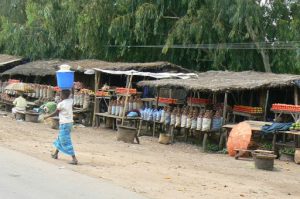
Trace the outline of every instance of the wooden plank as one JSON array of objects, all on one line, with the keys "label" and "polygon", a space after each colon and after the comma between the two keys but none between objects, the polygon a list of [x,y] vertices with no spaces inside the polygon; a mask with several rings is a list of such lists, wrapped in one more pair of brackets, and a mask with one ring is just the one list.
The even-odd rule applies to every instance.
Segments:
[{"label": "wooden plank", "polygon": [[300,131],[278,131],[278,133],[281,133],[295,135],[300,135]]},{"label": "wooden plank", "polygon": [[[96,113],[95,115],[103,117],[112,118],[118,119],[122,119],[122,117],[120,116],[113,115],[106,113]],[[128,120],[141,120],[141,118],[139,117],[126,117],[123,119]]]},{"label": "wooden plank", "polygon": [[250,118],[254,118],[253,117],[255,118],[260,117],[263,115],[261,114],[253,114],[245,113],[241,112],[233,111],[233,114],[236,115],[242,116]]},{"label": "wooden plank", "polygon": [[294,86],[294,104],[297,105],[298,105],[298,90],[297,86]]}]

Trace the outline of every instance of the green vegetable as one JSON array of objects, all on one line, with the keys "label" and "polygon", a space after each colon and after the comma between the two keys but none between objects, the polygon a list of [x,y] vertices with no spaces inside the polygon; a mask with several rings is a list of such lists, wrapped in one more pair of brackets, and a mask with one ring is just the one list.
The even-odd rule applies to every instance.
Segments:
[{"label": "green vegetable", "polygon": [[280,154],[294,155],[295,153],[295,149],[293,148],[285,148],[287,147],[280,149],[279,153],[280,151]]}]

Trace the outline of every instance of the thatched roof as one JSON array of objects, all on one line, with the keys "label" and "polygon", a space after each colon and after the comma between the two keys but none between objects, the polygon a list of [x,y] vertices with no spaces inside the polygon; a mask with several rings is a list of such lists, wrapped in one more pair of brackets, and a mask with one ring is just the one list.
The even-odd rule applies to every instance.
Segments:
[{"label": "thatched roof", "polygon": [[0,67],[5,65],[10,64],[14,62],[17,62],[22,61],[23,58],[22,57],[9,55],[4,54],[0,54]]},{"label": "thatched roof", "polygon": [[3,72],[12,68],[17,65],[22,63],[23,59],[22,57],[15,56],[3,54],[0,54],[0,72]]},{"label": "thatched roof", "polygon": [[51,60],[47,61],[37,61],[31,62],[21,65],[15,67],[1,74],[4,75],[15,75],[34,76],[38,76],[55,75],[55,73],[58,68],[58,66],[62,64],[62,61],[60,60]]},{"label": "thatched roof", "polygon": [[176,65],[166,62],[162,62],[140,63],[126,63],[116,62],[116,63],[97,60],[80,60],[76,61],[56,60],[50,60],[46,61],[38,61],[30,62],[26,64],[16,67],[3,73],[2,75],[16,75],[35,76],[39,76],[54,75],[56,70],[58,70],[58,66],[62,64],[67,64],[71,66],[74,71],[83,72],[88,69],[92,69],[97,68],[111,70],[126,70],[149,71],[147,72],[155,71],[162,72],[166,71],[179,72],[187,72],[188,70]]},{"label": "thatched roof", "polygon": [[95,60],[91,59],[89,60],[85,60],[71,61],[66,64],[68,64],[77,70],[81,70],[92,69],[96,68],[108,70],[121,70],[119,71],[134,70],[144,72],[149,72],[153,71],[160,72],[186,72],[190,71],[179,66],[166,62],[158,62],[138,63],[134,63],[114,62],[108,62],[99,60]]},{"label": "thatched roof", "polygon": [[194,79],[189,79],[182,81],[175,81],[172,79],[168,79],[149,81],[142,81],[137,84],[140,86],[161,87],[178,88],[183,88],[187,90],[201,91],[216,92],[223,92],[229,90],[247,90],[263,88],[267,88],[288,86],[293,85],[295,80],[300,80],[300,75],[280,74],[258,72],[248,71],[241,72],[219,71],[207,71],[209,72],[199,73],[198,78]]}]

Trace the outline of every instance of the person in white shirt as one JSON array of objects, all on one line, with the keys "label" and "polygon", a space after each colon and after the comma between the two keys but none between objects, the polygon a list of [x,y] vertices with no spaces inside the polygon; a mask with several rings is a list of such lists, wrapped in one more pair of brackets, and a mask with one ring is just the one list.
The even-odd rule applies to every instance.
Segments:
[{"label": "person in white shirt", "polygon": [[53,155],[52,153],[52,158],[57,159],[59,154],[57,153],[62,152],[68,155],[72,156],[72,160],[71,164],[77,165],[78,163],[73,147],[71,137],[71,131],[73,124],[73,99],[70,98],[71,91],[69,90],[62,90],[61,93],[61,97],[62,101],[57,105],[57,110],[53,113],[45,117],[45,119],[54,116],[58,114],[59,116],[59,134],[57,139],[55,140],[54,145],[56,149],[55,153]]},{"label": "person in white shirt", "polygon": [[27,103],[26,99],[25,98],[24,94],[21,93],[18,98],[17,98],[13,101],[13,105],[15,106],[12,110],[13,115],[16,116],[14,115],[18,112],[24,112],[26,111]]}]

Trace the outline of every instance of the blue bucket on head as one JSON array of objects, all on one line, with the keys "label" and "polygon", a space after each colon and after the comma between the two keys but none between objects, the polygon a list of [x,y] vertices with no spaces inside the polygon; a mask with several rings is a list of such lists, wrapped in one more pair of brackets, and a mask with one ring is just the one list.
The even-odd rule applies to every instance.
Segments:
[{"label": "blue bucket on head", "polygon": [[57,84],[60,89],[65,90],[72,89],[74,84],[74,71],[57,71],[56,74],[57,80]]}]

